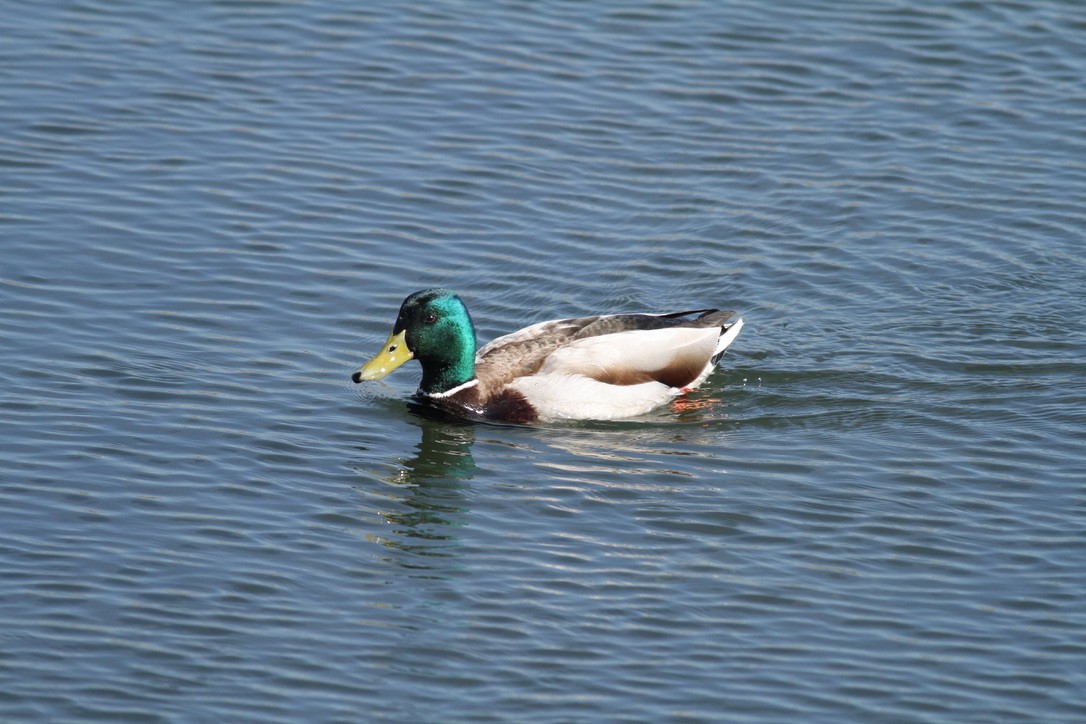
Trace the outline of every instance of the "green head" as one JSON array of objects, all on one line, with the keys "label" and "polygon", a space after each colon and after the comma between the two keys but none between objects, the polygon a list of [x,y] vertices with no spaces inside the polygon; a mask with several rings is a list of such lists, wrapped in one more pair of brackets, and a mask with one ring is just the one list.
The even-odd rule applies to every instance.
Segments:
[{"label": "green head", "polygon": [[424,374],[419,388],[425,393],[441,393],[473,379],[476,344],[475,329],[466,307],[458,295],[450,290],[438,288],[419,291],[408,296],[402,304],[392,332],[381,351],[375,358],[361,367],[352,377],[355,382],[380,379],[410,359],[419,359]]}]

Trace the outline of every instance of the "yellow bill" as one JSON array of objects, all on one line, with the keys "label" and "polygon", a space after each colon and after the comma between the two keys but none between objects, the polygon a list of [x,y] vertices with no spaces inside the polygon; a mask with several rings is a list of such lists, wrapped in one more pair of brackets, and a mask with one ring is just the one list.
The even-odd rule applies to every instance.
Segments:
[{"label": "yellow bill", "polygon": [[400,366],[414,357],[413,353],[408,347],[405,340],[406,330],[391,334],[379,354],[359,368],[352,377],[354,382],[378,380],[386,376]]}]

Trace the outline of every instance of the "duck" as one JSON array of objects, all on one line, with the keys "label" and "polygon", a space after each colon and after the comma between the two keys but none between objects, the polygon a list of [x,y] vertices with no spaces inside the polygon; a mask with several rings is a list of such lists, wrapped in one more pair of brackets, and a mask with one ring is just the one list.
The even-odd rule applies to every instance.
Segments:
[{"label": "duck", "polygon": [[476,330],[466,305],[456,292],[441,287],[412,292],[402,303],[391,332],[379,353],[350,376],[355,383],[382,379],[409,360],[418,360],[423,373],[415,398],[462,418],[525,424],[566,420],[613,420],[646,414],[703,384],[744,324],[734,311],[707,309],[675,312],[606,314],[539,322],[493,340],[477,350]]}]

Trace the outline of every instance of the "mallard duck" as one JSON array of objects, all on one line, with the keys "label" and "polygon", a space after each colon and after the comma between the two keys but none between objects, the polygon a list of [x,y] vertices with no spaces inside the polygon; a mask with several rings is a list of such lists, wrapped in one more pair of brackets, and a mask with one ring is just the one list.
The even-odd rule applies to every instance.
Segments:
[{"label": "mallard duck", "polygon": [[732,319],[735,312],[707,309],[661,314],[613,314],[541,322],[493,340],[476,351],[476,332],[465,304],[454,291],[438,288],[412,293],[403,302],[391,333],[379,354],[351,375],[354,383],[381,379],[412,358],[419,361],[423,370],[417,397],[446,410],[468,417],[523,423],[564,419],[618,419],[647,413],[701,384],[742,328],[742,319]]}]

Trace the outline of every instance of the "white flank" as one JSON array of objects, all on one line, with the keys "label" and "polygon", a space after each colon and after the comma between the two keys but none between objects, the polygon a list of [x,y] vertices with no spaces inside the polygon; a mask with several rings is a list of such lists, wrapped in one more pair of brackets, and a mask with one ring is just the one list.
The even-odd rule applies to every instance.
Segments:
[{"label": "white flank", "polygon": [[647,413],[666,403],[678,395],[679,391],[657,382],[649,382],[633,385],[611,385],[580,375],[543,374],[514,379],[509,386],[523,394],[536,410],[541,420],[548,421],[563,419],[587,419],[604,420],[625,418]]}]

